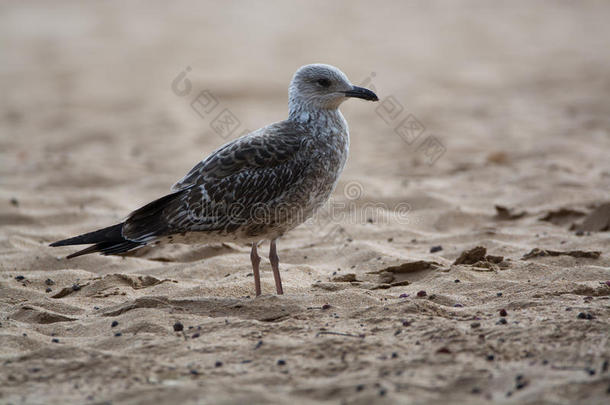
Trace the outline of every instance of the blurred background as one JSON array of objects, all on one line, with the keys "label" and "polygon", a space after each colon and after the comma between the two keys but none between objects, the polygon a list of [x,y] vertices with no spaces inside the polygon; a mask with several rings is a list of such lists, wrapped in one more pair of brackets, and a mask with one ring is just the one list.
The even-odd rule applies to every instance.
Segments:
[{"label": "blurred background", "polygon": [[[287,85],[298,66],[316,62],[332,64],[343,70],[353,82],[375,88],[383,105],[352,101],[341,107],[352,129],[351,156],[343,179],[361,181],[369,196],[399,198],[405,185],[421,177],[439,176],[438,187],[452,187],[441,176],[486,165],[514,163],[535,155],[527,170],[541,179],[548,168],[536,173],[543,159],[572,174],[576,182],[582,174],[607,173],[608,131],[610,127],[610,54],[608,47],[610,8],[607,2],[543,2],[431,1],[387,2],[375,5],[365,1],[307,2],[293,4],[277,1],[215,3],[198,1],[161,2],[5,1],[0,6],[1,65],[0,170],[3,197],[9,198],[25,190],[34,191],[34,204],[58,203],[85,204],[92,210],[109,208],[118,216],[163,193],[193,165],[229,139],[287,117]],[[224,110],[229,110],[234,131],[219,134],[212,121]],[[218,106],[207,114],[196,113],[191,104],[204,92]],[[175,88],[184,89],[186,79],[190,84],[188,94],[178,94]],[[502,172],[509,184],[514,168]],[[489,184],[496,183],[498,171],[489,175]],[[37,199],[38,192],[46,192],[43,201]]]}]

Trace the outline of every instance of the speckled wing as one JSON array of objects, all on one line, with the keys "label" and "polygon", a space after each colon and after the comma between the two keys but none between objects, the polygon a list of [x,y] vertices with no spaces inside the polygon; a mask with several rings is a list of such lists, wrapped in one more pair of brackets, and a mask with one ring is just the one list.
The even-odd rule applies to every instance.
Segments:
[{"label": "speckled wing", "polygon": [[130,215],[123,228],[123,235],[130,240],[145,242],[159,237],[186,232],[231,232],[243,225],[251,216],[253,207],[260,206],[272,207],[293,185],[297,185],[307,164],[299,156],[299,152],[307,142],[308,136],[303,128],[287,121],[283,121],[269,126],[237,139],[221,147],[197,165],[181,180],[171,188],[174,192],[141,208]]}]

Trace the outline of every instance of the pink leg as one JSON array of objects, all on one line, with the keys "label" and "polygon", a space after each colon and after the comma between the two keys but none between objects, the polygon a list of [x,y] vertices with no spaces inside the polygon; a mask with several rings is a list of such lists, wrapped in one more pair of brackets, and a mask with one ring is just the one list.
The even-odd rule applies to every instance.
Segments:
[{"label": "pink leg", "polygon": [[260,296],[261,294],[260,274],[259,270],[259,266],[261,259],[257,252],[257,242],[252,243],[251,258],[253,272],[255,287],[256,296]]},{"label": "pink leg", "polygon": [[279,258],[277,254],[276,247],[276,241],[275,239],[271,241],[270,246],[269,257],[271,264],[275,281],[277,294],[282,296],[283,290],[280,276],[279,267]]}]

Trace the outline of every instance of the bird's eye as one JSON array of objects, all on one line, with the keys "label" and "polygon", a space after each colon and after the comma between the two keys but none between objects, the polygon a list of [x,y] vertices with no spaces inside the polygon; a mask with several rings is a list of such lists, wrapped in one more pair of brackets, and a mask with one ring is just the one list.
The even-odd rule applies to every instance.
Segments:
[{"label": "bird's eye", "polygon": [[317,83],[321,86],[327,88],[331,85],[331,81],[330,80],[326,78],[322,78],[322,79],[317,80]]}]

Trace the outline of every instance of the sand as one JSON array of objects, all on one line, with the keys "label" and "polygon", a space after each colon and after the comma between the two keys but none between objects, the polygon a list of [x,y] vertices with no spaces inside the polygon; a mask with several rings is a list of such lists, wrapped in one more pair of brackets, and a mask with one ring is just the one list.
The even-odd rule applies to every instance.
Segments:
[{"label": "sand", "polygon": [[[609,6],[603,2],[561,2],[496,6],[483,2],[420,2],[374,6],[367,2],[228,4],[181,2],[171,7],[163,2],[13,2],[0,4],[0,87],[0,403],[183,403],[470,403],[606,403],[610,397],[610,253],[609,232],[578,228],[597,209],[610,200]],[[287,84],[298,66],[317,61],[339,66],[356,83],[373,87],[383,101],[379,105],[352,100],[342,108],[351,130],[351,157],[331,202],[322,214],[282,238],[278,244],[285,295],[276,297],[265,244],[262,248],[263,296],[255,299],[247,245],[169,246],[124,257],[87,256],[68,261],[64,257],[74,248],[48,248],[50,242],[113,224],[149,200],[164,195],[195,163],[231,138],[287,116]],[[214,130],[213,120],[226,108],[239,122],[231,134]],[[193,111],[192,101],[214,100],[212,112]],[[591,221],[598,225],[608,218],[601,213]]]}]

